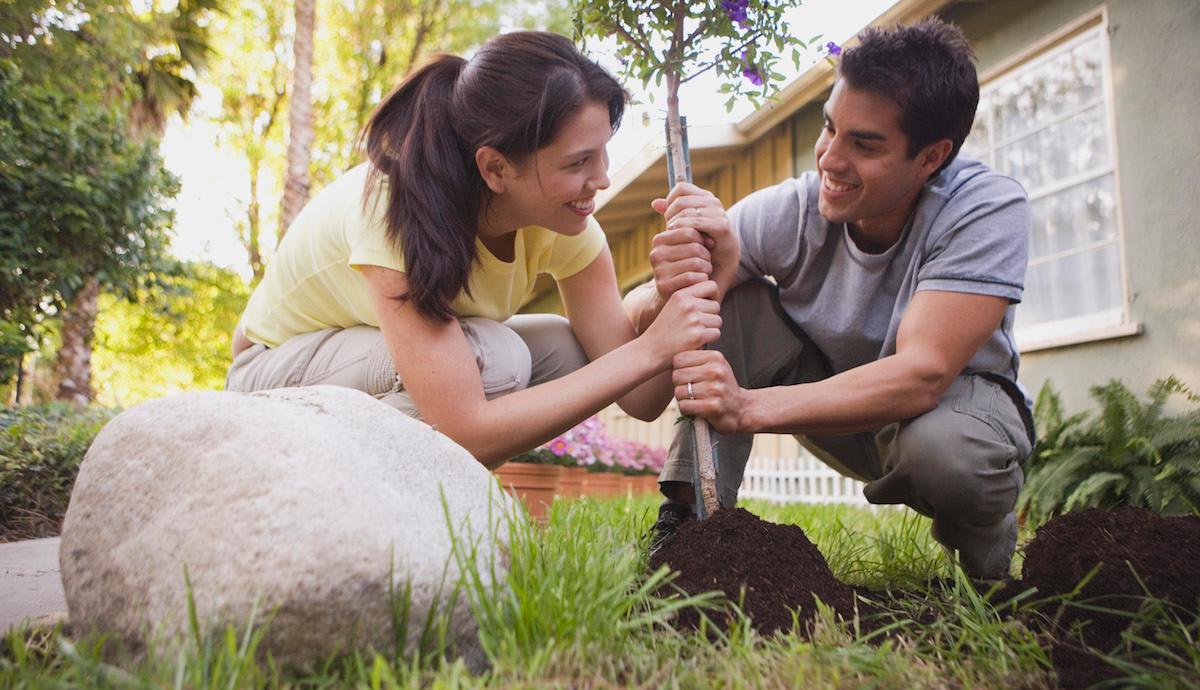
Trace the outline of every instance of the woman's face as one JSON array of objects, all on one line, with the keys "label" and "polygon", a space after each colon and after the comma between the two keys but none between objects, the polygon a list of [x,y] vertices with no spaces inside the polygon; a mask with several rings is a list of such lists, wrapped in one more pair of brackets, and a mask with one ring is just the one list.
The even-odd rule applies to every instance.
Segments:
[{"label": "woman's face", "polygon": [[607,107],[598,102],[588,102],[564,122],[554,139],[517,167],[501,196],[511,215],[521,226],[538,225],[564,235],[577,235],[585,229],[588,217],[595,211],[595,194],[611,184],[607,175],[608,158],[606,146],[613,134]]}]

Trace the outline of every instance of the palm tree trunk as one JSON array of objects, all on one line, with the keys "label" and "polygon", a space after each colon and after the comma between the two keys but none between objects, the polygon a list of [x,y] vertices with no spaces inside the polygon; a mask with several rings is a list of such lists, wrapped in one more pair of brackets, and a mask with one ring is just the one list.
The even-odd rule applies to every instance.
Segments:
[{"label": "palm tree trunk", "polygon": [[311,183],[308,170],[314,133],[312,119],[311,89],[315,15],[315,0],[295,0],[295,19],[296,25],[293,47],[294,60],[293,85],[289,115],[289,143],[287,157],[287,166],[278,238],[282,240],[288,228],[307,200]]},{"label": "palm tree trunk", "polygon": [[90,384],[92,346],[100,287],[98,279],[91,275],[73,297],[69,306],[62,316],[62,341],[57,354],[55,369],[59,382],[56,399],[82,406],[91,402],[93,395]]}]

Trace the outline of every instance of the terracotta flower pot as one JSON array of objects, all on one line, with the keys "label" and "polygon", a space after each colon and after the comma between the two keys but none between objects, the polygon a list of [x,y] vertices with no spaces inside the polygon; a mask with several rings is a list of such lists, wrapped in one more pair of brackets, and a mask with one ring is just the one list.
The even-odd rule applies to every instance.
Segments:
[{"label": "terracotta flower pot", "polygon": [[581,465],[574,467],[561,467],[558,496],[565,499],[578,498],[584,495],[583,483],[587,473],[587,469]]},{"label": "terracotta flower pot", "polygon": [[561,467],[554,465],[514,462],[508,462],[493,471],[498,478],[503,488],[523,502],[531,517],[544,521],[555,495],[559,490]]},{"label": "terracotta flower pot", "polygon": [[659,493],[658,475],[654,474],[648,475],[639,475],[637,478],[640,488],[640,493],[648,495],[653,495]]},{"label": "terracotta flower pot", "polygon": [[620,492],[625,496],[633,497],[638,495],[638,482],[636,476],[629,474],[620,475]]},{"label": "terracotta flower pot", "polygon": [[589,472],[586,476],[584,482],[584,490],[587,495],[599,498],[611,498],[624,494],[621,475],[609,472]]}]

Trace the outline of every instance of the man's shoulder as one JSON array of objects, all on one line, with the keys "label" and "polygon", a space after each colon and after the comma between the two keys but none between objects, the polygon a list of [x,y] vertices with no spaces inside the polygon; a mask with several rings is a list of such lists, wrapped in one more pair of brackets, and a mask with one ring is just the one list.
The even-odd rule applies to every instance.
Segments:
[{"label": "man's shoulder", "polygon": [[913,223],[928,248],[951,241],[1015,243],[1020,244],[1028,241],[1031,219],[1028,197],[1022,185],[1010,176],[1003,174],[976,160],[960,157],[928,183],[916,210]]},{"label": "man's shoulder", "polygon": [[1026,193],[1022,185],[1015,179],[997,171],[980,161],[959,155],[950,165],[927,183],[927,192],[932,196],[948,201],[974,199],[982,200],[995,197],[1028,199]]}]

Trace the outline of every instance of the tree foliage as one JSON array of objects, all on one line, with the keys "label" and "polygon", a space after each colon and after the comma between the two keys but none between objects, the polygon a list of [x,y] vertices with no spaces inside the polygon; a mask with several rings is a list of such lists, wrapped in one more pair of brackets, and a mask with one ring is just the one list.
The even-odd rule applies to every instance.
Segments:
[{"label": "tree foliage", "polygon": [[222,388],[230,360],[232,333],[248,298],[249,288],[238,274],[207,263],[179,263],[165,272],[157,272],[128,300],[109,295],[102,296],[96,327],[94,362],[97,400],[103,404],[125,407],[148,399],[186,390],[212,390]]},{"label": "tree foliage", "polygon": [[12,61],[0,62],[0,319],[6,323],[2,378],[11,377],[18,360],[12,356],[35,347],[44,319],[54,316],[90,276],[99,276],[105,286],[127,293],[135,287],[140,276],[159,264],[165,252],[168,227],[173,217],[165,202],[178,191],[177,181],[163,166],[154,144],[131,141],[120,113],[102,103],[76,100],[55,87],[28,83]]},{"label": "tree foliage", "polygon": [[440,52],[465,53],[506,27],[570,31],[566,5],[560,0],[543,3],[535,7],[523,0],[355,0],[320,4],[315,65],[314,108],[315,141],[312,168],[314,190],[321,187],[361,160],[355,146],[359,135],[378,102],[414,68],[431,55]]},{"label": "tree foliage", "polygon": [[1200,399],[1175,377],[1154,381],[1144,402],[1116,379],[1090,389],[1099,406],[1098,411],[1065,416],[1060,399],[1047,381],[1038,395],[1035,414],[1042,437],[1026,467],[1026,483],[1017,508],[1037,525],[1056,514],[1087,509],[1131,505],[1170,515],[1200,513],[1200,407],[1174,416],[1166,412],[1170,396],[1179,395],[1194,403]]},{"label": "tree foliage", "polygon": [[[63,139],[50,149],[59,153],[74,146],[80,151],[35,163],[75,181],[66,208],[49,221],[49,225],[71,223],[71,228],[58,227],[55,234],[30,235],[24,238],[35,245],[76,240],[80,229],[90,223],[111,225],[92,234],[97,237],[124,234],[128,243],[147,238],[167,225],[159,201],[141,202],[135,189],[115,190],[111,182],[122,177],[129,183],[139,164],[149,196],[175,194],[178,185],[164,176],[153,139],[162,134],[166,118],[173,113],[186,114],[198,91],[194,79],[208,59],[207,21],[219,0],[183,0],[145,2],[90,0],[14,0],[0,14],[0,54],[20,69],[19,85],[55,101],[48,108],[63,111],[71,104],[80,104],[80,113],[65,113],[68,126],[49,132],[51,138]],[[82,403],[91,399],[90,359],[97,298],[102,290],[129,291],[133,275],[153,267],[146,260],[162,253],[161,237],[143,247],[118,245],[76,245],[61,250],[76,260],[74,273],[56,286],[52,308],[64,321],[56,371],[60,382],[59,397]],[[144,217],[113,218],[110,212],[122,203],[134,217],[144,209]],[[97,142],[106,137],[111,164],[97,157]],[[54,195],[28,198],[45,209],[55,209]],[[133,162],[137,142],[144,142],[141,164]],[[99,134],[82,133],[80,126],[99,126]],[[104,113],[102,122],[93,113]],[[13,233],[31,230],[23,226]]]},{"label": "tree foliage", "polygon": [[736,97],[749,97],[756,102],[770,95],[785,76],[779,69],[781,61],[789,57],[798,69],[802,50],[819,35],[803,41],[787,22],[786,14],[800,0],[692,0],[571,0],[576,34],[581,39],[614,37],[618,38],[616,54],[626,78],[639,80],[647,89],[651,84],[667,88],[668,107],[679,86],[711,70],[722,77],[721,93],[730,94],[727,106],[731,107]]}]

